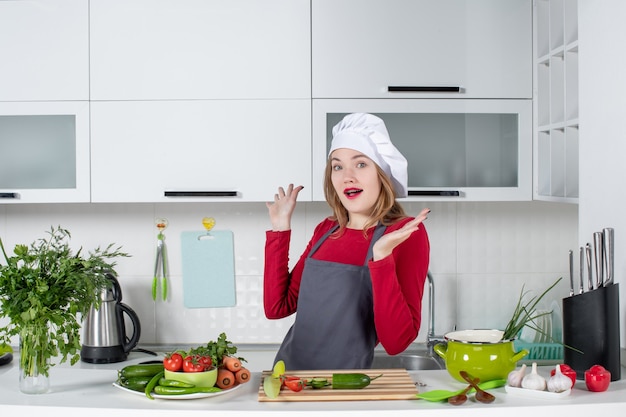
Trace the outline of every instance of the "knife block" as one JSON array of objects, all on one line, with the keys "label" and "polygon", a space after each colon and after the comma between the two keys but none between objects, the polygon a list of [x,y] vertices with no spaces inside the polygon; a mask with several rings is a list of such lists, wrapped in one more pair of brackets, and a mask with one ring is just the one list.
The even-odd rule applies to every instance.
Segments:
[{"label": "knife block", "polygon": [[[619,287],[616,283],[611,285],[568,297],[563,299],[563,328],[564,362],[576,371],[577,379],[584,380],[584,372],[594,365],[601,365],[611,372],[611,381],[620,380],[620,344],[619,305]],[[583,352],[582,354],[567,347],[570,346]]]}]

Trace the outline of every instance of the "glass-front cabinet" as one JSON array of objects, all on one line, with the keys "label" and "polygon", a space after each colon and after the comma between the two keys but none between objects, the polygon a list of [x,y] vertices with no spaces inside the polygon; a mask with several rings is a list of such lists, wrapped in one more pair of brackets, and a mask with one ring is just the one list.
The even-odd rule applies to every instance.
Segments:
[{"label": "glass-front cabinet", "polygon": [[313,201],[323,200],[323,173],[332,136],[332,127],[348,113],[363,112],[375,114],[384,120],[392,141],[408,160],[409,200],[454,201],[527,201],[532,199],[532,100],[469,100],[465,99],[429,100],[405,100],[365,99],[352,100],[331,99],[313,101]]},{"label": "glass-front cabinet", "polygon": [[13,203],[67,202],[90,202],[89,155],[89,102],[71,102],[0,102],[0,204]]}]

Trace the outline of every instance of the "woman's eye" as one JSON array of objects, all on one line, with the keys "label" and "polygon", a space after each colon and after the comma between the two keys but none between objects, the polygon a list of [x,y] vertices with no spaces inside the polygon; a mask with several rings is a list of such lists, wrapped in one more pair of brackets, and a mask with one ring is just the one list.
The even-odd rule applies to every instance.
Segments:
[{"label": "woman's eye", "polygon": [[336,171],[341,170],[341,166],[339,165],[333,165],[332,168],[333,171]]},{"label": "woman's eye", "polygon": [[357,168],[363,168],[367,165],[366,164],[365,162],[360,162],[358,163],[357,164]]}]

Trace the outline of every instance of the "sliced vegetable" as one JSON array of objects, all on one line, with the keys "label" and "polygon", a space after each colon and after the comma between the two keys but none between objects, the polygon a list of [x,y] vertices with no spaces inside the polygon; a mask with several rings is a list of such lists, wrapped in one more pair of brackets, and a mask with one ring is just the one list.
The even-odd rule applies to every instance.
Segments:
[{"label": "sliced vegetable", "polygon": [[284,381],[285,386],[290,390],[294,392],[298,392],[302,390],[305,387],[306,381],[302,379],[298,378],[296,379],[288,379]]},{"label": "sliced vegetable", "polygon": [[275,363],[273,368],[272,377],[273,377],[277,378],[285,374],[286,369],[284,361],[280,360]]},{"label": "sliced vegetable", "polygon": [[327,378],[320,378],[316,377],[307,382],[306,385],[310,386],[314,389],[319,389],[331,385]]},{"label": "sliced vegetable", "polygon": [[275,398],[279,395],[282,383],[280,378],[272,376],[268,376],[264,378],[263,384],[263,388],[265,395],[269,398]]}]

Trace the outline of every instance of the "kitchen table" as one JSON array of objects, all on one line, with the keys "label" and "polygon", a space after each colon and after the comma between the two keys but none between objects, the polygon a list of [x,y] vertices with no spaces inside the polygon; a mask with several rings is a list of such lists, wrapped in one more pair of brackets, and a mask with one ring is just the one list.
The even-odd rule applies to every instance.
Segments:
[{"label": "kitchen table", "polygon": [[[480,404],[471,398],[464,405],[452,406],[446,403],[432,403],[421,400],[311,402],[258,402],[258,389],[261,382],[261,370],[271,366],[273,352],[239,351],[238,355],[245,357],[252,372],[252,378],[250,382],[231,392],[216,397],[190,400],[149,400],[144,396],[127,393],[111,385],[117,378],[117,370],[124,366],[155,358],[142,354],[132,353],[126,362],[103,365],[96,365],[80,362],[73,366],[62,364],[51,368],[50,392],[38,395],[23,394],[19,391],[17,361],[0,368],[0,416],[37,415],[67,417],[157,417],[183,413],[187,416],[207,416],[207,411],[221,417],[236,416],[322,416],[327,417],[329,413],[345,416],[443,416],[447,415],[470,416],[502,416],[511,411],[533,415],[554,416],[556,412],[571,415],[598,415],[612,413],[622,414],[626,403],[626,380],[612,382],[608,391],[601,393],[588,392],[583,381],[578,381],[570,396],[556,399],[529,399],[515,396],[506,392],[504,387],[489,391],[497,397],[493,404]],[[419,390],[463,388],[463,384],[452,379],[445,370],[409,371],[414,381],[427,385]],[[540,373],[547,375],[552,367],[540,367]]]}]

